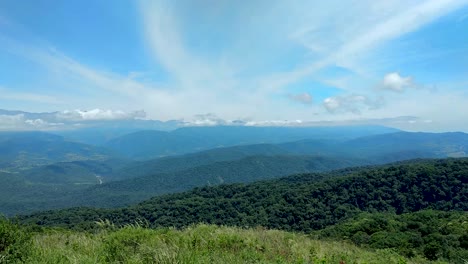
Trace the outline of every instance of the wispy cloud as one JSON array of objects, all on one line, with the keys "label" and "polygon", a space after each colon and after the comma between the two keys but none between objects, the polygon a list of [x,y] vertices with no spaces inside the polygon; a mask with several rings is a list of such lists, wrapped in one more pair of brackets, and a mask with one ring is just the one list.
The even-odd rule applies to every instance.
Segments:
[{"label": "wispy cloud", "polygon": [[[315,62],[288,72],[277,74],[265,80],[264,84],[271,87],[279,88],[295,82],[325,67],[332,65],[341,65],[349,67],[357,66],[353,60],[368,53],[373,49],[391,40],[416,30],[453,11],[467,4],[467,0],[431,0],[424,2],[405,2],[406,6],[401,3],[394,6],[401,7],[402,5],[405,9],[394,8],[390,7],[386,11],[391,13],[388,16],[382,15],[383,20],[376,20],[369,24],[363,24],[354,31],[355,35],[351,34],[350,38],[343,42],[339,42],[329,47],[329,51],[324,54],[321,59]],[[381,15],[379,14],[363,14],[354,13],[353,16]],[[352,69],[358,72],[362,72],[361,66]],[[308,34],[310,30],[300,32],[304,35]],[[313,42],[309,44],[305,43],[306,46],[315,44]],[[317,34],[318,38],[324,36]],[[368,6],[373,6],[370,2]]]},{"label": "wispy cloud", "polygon": [[32,102],[43,103],[60,104],[60,100],[53,96],[46,95],[38,93],[20,92],[16,92],[6,88],[0,86],[0,99],[3,99],[17,101],[21,101]]},{"label": "wispy cloud", "polygon": [[[175,109],[170,107],[176,97],[173,92],[166,89],[161,89],[152,83],[145,83],[134,79],[132,75],[126,76],[98,69],[85,65],[53,48],[29,45],[0,34],[0,40],[4,40],[3,44],[0,48],[30,61],[45,68],[51,76],[59,76],[64,80],[60,83],[62,95],[68,97],[67,99],[73,101],[76,96],[80,103],[88,101],[90,95],[98,94],[102,95],[97,99],[101,106],[112,105],[122,105],[126,107],[131,106],[147,107],[150,105],[159,109],[165,109],[159,113],[163,116],[165,111],[167,113]],[[34,100],[38,102],[44,102],[62,105],[62,101],[49,96],[27,93],[10,92],[0,95],[0,98],[20,100]],[[102,96],[103,93],[112,94],[112,97]]]}]

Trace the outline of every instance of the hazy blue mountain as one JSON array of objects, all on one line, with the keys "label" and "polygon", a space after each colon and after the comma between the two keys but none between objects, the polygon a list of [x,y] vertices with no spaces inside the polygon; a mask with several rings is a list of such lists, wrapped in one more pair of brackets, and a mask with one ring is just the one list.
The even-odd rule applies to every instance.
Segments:
[{"label": "hazy blue mountain", "polygon": [[148,130],[171,131],[181,126],[180,121],[169,121],[147,120],[133,119],[135,120],[124,120],[91,122],[87,122],[86,126],[82,128],[59,131],[53,132],[64,137],[69,140],[70,140],[87,144],[102,145],[111,140],[125,135],[131,133],[133,133],[144,130]]},{"label": "hazy blue mountain", "polygon": [[115,180],[116,173],[124,167],[134,162],[122,159],[111,159],[109,160],[86,160],[67,162],[61,162],[37,167],[21,172],[24,179],[32,183],[47,184],[83,184],[94,185]]},{"label": "hazy blue mountain", "polygon": [[114,152],[103,148],[65,140],[60,136],[42,132],[0,132],[0,169],[5,170],[21,170],[36,166],[48,164],[61,161],[88,160],[103,160],[115,155]]},{"label": "hazy blue mountain", "polygon": [[395,132],[399,130],[391,128],[376,126],[323,127],[260,127],[238,126],[215,126],[211,127],[189,127],[181,128],[168,132],[149,130],[132,133],[109,141],[105,146],[115,150],[129,157],[141,159],[181,154],[205,150],[217,147],[225,147],[239,145],[266,143],[278,143],[306,139],[346,140],[363,136]]},{"label": "hazy blue mountain", "polygon": [[[11,129],[15,129],[18,131],[23,131],[46,130],[58,135],[64,136],[66,140],[88,144],[101,145],[112,139],[126,134],[143,130],[156,130],[169,131],[183,126],[184,122],[177,120],[162,121],[156,120],[140,119],[145,116],[144,111],[129,112],[119,117],[121,113],[96,109],[92,110],[91,114],[96,116],[86,117],[82,116],[87,112],[78,110],[35,113],[31,112],[8,110],[0,109],[0,115],[5,116],[9,116],[20,119],[23,123]],[[39,127],[34,124],[37,120],[41,124]],[[101,118],[98,117],[101,113]]]},{"label": "hazy blue mountain", "polygon": [[253,145],[246,145],[221,148],[216,148],[204,151],[175,156],[171,156],[143,161],[137,161],[129,164],[115,173],[114,178],[134,178],[151,174],[173,172],[210,164],[215,162],[237,160],[251,156],[257,156],[261,155],[265,156],[282,155],[290,154],[289,152],[275,145],[269,144],[255,144]]},{"label": "hazy blue mountain", "polygon": [[341,142],[330,140],[305,140],[294,142],[290,142],[277,145],[279,147],[286,150],[290,153],[310,155],[321,155],[339,157],[358,157],[371,163],[381,163],[419,158],[468,157],[468,134],[459,132],[449,133],[433,133],[397,132],[378,135],[367,136]]},{"label": "hazy blue mountain", "polygon": [[377,135],[369,136],[347,141],[344,145],[349,153],[357,153],[364,156],[373,157],[377,159],[381,158],[387,160],[403,160],[398,155],[406,156],[406,158],[427,157],[439,158],[442,157],[463,157],[468,155],[468,134],[459,132],[443,133],[421,133],[399,132],[383,135]]},{"label": "hazy blue mountain", "polygon": [[147,131],[140,131],[119,137],[108,142],[105,146],[131,158],[138,158],[143,159],[182,154],[189,152],[193,152],[207,148],[217,147],[209,143],[208,139],[201,141],[199,141],[195,138],[188,136],[178,136],[170,132],[151,130]]}]

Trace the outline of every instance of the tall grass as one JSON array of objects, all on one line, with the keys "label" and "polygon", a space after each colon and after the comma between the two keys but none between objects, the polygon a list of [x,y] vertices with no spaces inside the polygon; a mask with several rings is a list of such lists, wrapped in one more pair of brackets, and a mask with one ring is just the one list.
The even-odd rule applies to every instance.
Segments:
[{"label": "tall grass", "polygon": [[334,263],[338,264],[365,263],[428,263],[421,259],[407,259],[390,250],[369,251],[344,242],[314,240],[305,235],[273,230],[258,229],[246,229],[199,224],[182,230],[168,229],[148,229],[140,225],[132,225],[117,229],[107,229],[94,234],[68,231],[49,231],[38,233],[33,237],[33,242],[27,262],[32,263],[201,263]]}]

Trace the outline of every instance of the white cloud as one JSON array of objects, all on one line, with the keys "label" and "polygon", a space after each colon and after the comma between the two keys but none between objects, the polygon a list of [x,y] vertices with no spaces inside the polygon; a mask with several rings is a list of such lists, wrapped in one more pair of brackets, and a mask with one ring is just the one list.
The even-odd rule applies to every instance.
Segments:
[{"label": "white cloud", "polygon": [[94,109],[89,111],[79,110],[68,111],[68,110],[57,112],[36,113],[1,110],[0,119],[0,130],[51,130],[69,129],[72,127],[77,125],[77,121],[82,127],[92,124],[103,124],[109,121],[119,121],[140,119],[145,117],[145,111],[135,111],[131,112],[108,110]]},{"label": "white cloud", "polygon": [[25,120],[24,122],[29,125],[36,127],[41,127],[47,124],[48,123],[41,119],[33,119],[35,120],[27,119],[29,120]]},{"label": "white cloud", "polygon": [[304,104],[310,104],[313,102],[313,98],[311,94],[306,92],[298,94],[292,94],[288,95],[288,98],[294,101]]},{"label": "white cloud", "polygon": [[45,130],[52,129],[58,126],[63,125],[58,123],[51,123],[39,118],[34,119],[30,119],[26,118],[25,114],[16,114],[14,115],[0,115],[0,130],[12,130],[16,131],[27,130]]},{"label": "white cloud", "polygon": [[383,80],[381,84],[381,88],[387,90],[393,91],[396,92],[401,92],[405,89],[410,87],[414,87],[414,85],[413,78],[409,76],[407,77],[403,77],[397,72],[393,72],[385,75]]},{"label": "white cloud", "polygon": [[94,110],[75,110],[71,111],[67,110],[61,112],[57,112],[56,116],[58,120],[67,121],[92,121],[113,120],[126,120],[140,118],[144,118],[147,114],[143,111],[126,112],[119,110],[116,111],[110,110],[92,109]]},{"label": "white cloud", "polygon": [[334,114],[339,113],[345,113],[350,112],[354,114],[360,114],[362,110],[375,109],[380,107],[383,101],[379,100],[374,101],[363,95],[350,94],[348,95],[329,97],[323,100],[323,104],[327,111]]},{"label": "white cloud", "polygon": [[267,120],[263,121],[252,121],[246,122],[245,126],[299,126],[303,124],[303,121],[301,120]]},{"label": "white cloud", "polygon": [[0,129],[5,130],[13,129],[24,124],[24,115],[20,114],[16,115],[0,115]]}]

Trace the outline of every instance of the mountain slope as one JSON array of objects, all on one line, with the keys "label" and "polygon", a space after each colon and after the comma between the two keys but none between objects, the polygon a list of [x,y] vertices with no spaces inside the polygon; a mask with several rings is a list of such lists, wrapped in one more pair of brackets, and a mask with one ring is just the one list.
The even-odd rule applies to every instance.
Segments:
[{"label": "mountain slope", "polygon": [[347,141],[344,145],[348,152],[353,152],[368,157],[375,157],[376,160],[381,159],[385,161],[391,161],[404,158],[404,159],[426,157],[430,158],[453,157],[464,157],[468,155],[468,134],[459,132],[449,133],[420,133],[399,132],[383,135],[377,135],[369,136]]},{"label": "mountain slope", "polygon": [[362,136],[394,132],[399,131],[395,129],[377,126],[333,127],[274,127],[224,126],[217,126],[213,127],[192,127],[182,128],[169,132],[151,130],[132,133],[109,141],[105,146],[125,155],[132,158],[145,159],[171,155],[175,155],[199,151],[219,147],[265,143],[276,143],[292,141],[304,139],[329,139],[342,140],[354,138]]},{"label": "mountain slope", "polygon": [[310,155],[324,155],[338,157],[359,157],[371,163],[383,163],[418,158],[468,157],[468,134],[459,132],[457,133],[425,133],[403,132],[397,132],[378,135],[367,136],[345,141],[321,140],[305,140],[280,144],[277,146],[291,153]]},{"label": "mountain slope", "polygon": [[199,222],[228,225],[251,226],[263,226],[271,228],[309,232],[335,224],[364,211],[371,212],[395,212],[399,213],[414,212],[425,209],[448,210],[468,210],[468,159],[455,159],[417,161],[357,170],[346,171],[336,174],[309,174],[250,184],[237,184],[198,188],[189,192],[159,196],[135,206],[120,209],[104,210],[85,208],[76,208],[64,210],[44,212],[22,217],[24,222],[45,225],[55,225],[76,228],[89,228],[100,219],[108,219],[117,224],[127,224],[139,219],[146,219],[153,226],[173,226],[180,227]]},{"label": "mountain slope", "polygon": [[254,145],[248,145],[220,148],[216,148],[204,151],[176,156],[165,157],[143,161],[139,161],[132,163],[118,171],[114,174],[114,178],[120,178],[120,179],[141,177],[159,173],[167,173],[184,170],[196,167],[207,165],[216,162],[237,160],[251,156],[263,156],[286,155],[291,153],[277,146],[268,144],[256,144]]},{"label": "mountain slope", "polygon": [[7,170],[21,170],[36,166],[54,163],[55,162],[81,160],[104,160],[116,154],[109,150],[99,147],[67,141],[61,137],[56,135],[40,132],[0,132],[0,169]]},{"label": "mountain slope", "polygon": [[[70,178],[65,175],[43,174],[41,178],[37,175],[17,176],[19,186],[12,188],[5,188],[4,197],[0,202],[0,212],[10,215],[49,209],[77,206],[114,207],[127,205],[136,203],[157,195],[185,191],[195,187],[210,185],[218,185],[224,183],[250,182],[258,180],[275,178],[301,172],[315,172],[347,167],[357,164],[353,162],[321,157],[297,156],[251,156],[239,160],[218,162],[183,170],[164,173],[152,173],[142,177],[126,179],[119,181],[107,182],[104,176],[104,184],[99,184],[96,176],[85,173],[80,177],[75,176],[76,171],[70,172]],[[28,177],[37,177],[36,182],[28,181]],[[81,179],[81,184],[75,184]]]},{"label": "mountain slope", "polygon": [[28,181],[32,183],[45,184],[96,184],[115,180],[114,175],[124,167],[134,163],[132,161],[121,159],[112,159],[108,160],[86,160],[67,162],[61,162],[37,167],[27,170],[21,172],[21,175]]},{"label": "mountain slope", "polygon": [[70,201],[80,202],[77,204],[69,203],[69,205],[83,205],[101,207],[113,207],[131,204],[144,200],[156,195],[185,191],[197,187],[233,183],[247,183],[260,180],[271,179],[298,173],[328,171],[334,169],[343,168],[359,164],[355,162],[322,157],[302,156],[251,156],[238,160],[217,162],[184,170],[166,173],[157,173],[151,174],[141,177],[111,182],[102,185],[94,186],[80,193],[75,197],[64,197]]}]

